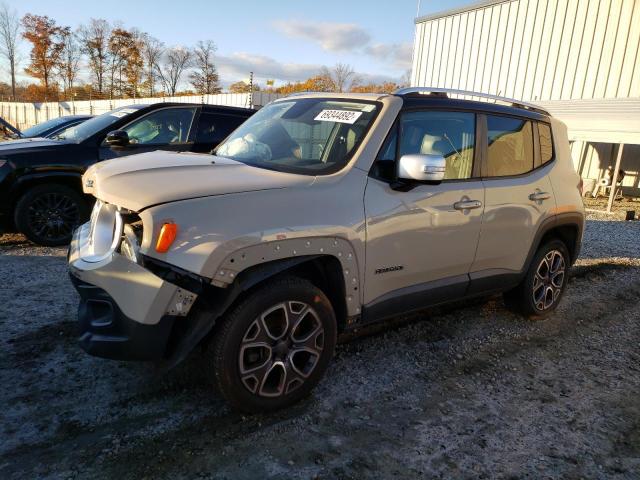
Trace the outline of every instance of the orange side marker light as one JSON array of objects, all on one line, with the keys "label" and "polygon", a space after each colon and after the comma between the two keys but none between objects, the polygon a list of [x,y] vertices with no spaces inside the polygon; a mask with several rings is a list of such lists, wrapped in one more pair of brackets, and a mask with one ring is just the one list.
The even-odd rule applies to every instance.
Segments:
[{"label": "orange side marker light", "polygon": [[177,236],[178,228],[177,224],[173,223],[164,223],[160,231],[156,244],[156,251],[160,253],[166,253]]}]

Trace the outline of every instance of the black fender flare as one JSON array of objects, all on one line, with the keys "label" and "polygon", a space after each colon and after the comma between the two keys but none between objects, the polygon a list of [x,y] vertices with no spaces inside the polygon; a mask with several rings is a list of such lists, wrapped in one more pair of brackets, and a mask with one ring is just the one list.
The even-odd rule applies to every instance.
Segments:
[{"label": "black fender flare", "polygon": [[[194,313],[190,318],[189,325],[175,345],[166,359],[159,364],[161,370],[168,370],[181,363],[196,346],[211,332],[218,320],[229,308],[242,293],[262,282],[296,266],[319,257],[319,255],[308,255],[271,261],[251,267],[241,272],[230,286],[226,288],[212,286],[209,279],[204,279],[199,283],[201,287],[196,292],[199,300],[194,307]],[[172,272],[174,283],[179,284],[175,280],[176,270],[165,263]],[[192,291],[195,284],[191,283]]]},{"label": "black fender flare", "polygon": [[580,252],[581,243],[584,225],[584,215],[577,212],[568,212],[555,215],[544,220],[541,224],[536,233],[526,258],[522,271],[522,275],[527,271],[535,254],[539,248],[543,239],[546,234],[555,229],[561,227],[571,227],[577,230],[576,234],[575,245],[567,247],[572,247],[573,254],[571,260],[571,265],[575,262]]}]

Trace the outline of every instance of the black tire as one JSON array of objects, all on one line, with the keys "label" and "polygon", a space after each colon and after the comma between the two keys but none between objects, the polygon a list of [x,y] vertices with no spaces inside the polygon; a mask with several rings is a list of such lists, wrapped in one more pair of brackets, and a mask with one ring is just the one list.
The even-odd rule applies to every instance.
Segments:
[{"label": "black tire", "polygon": [[[234,409],[249,413],[266,412],[287,407],[308,395],[321,379],[334,353],[337,335],[336,318],[331,304],[323,292],[308,281],[295,277],[286,276],[276,279],[253,291],[227,314],[215,334],[210,350],[216,384],[224,397]],[[311,330],[303,344],[310,345],[317,355],[300,350],[302,343],[293,342],[295,338],[305,338],[305,329]],[[283,327],[275,326],[286,317],[286,331],[282,334]],[[282,332],[281,340],[272,339],[278,337]],[[314,329],[321,326],[323,332]],[[306,311],[301,305],[308,307]]]},{"label": "black tire", "polygon": [[34,187],[25,192],[16,204],[14,216],[15,224],[18,230],[34,243],[45,246],[58,246],[70,243],[73,230],[76,226],[86,221],[89,215],[89,206],[83,196],[75,190],[67,186],[56,184],[47,184]]},{"label": "black tire", "polygon": [[[540,247],[533,258],[522,282],[512,290],[504,293],[505,304],[510,310],[532,318],[544,318],[555,310],[561,299],[567,284],[570,258],[566,245],[561,241],[556,239],[548,242]],[[556,266],[554,271],[548,268],[549,263]],[[547,275],[540,275],[540,271],[544,274],[546,268]],[[547,267],[543,265],[544,261]]]}]

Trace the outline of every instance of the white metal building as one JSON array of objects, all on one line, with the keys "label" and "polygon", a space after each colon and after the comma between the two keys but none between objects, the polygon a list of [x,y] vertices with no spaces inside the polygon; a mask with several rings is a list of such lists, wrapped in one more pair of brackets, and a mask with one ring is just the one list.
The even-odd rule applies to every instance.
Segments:
[{"label": "white metal building", "polygon": [[640,195],[640,0],[490,0],[416,19],[412,77],[412,85],[479,91],[539,103],[568,125],[574,161],[583,178],[602,179],[620,156],[621,167],[626,173],[623,183],[625,194]]}]

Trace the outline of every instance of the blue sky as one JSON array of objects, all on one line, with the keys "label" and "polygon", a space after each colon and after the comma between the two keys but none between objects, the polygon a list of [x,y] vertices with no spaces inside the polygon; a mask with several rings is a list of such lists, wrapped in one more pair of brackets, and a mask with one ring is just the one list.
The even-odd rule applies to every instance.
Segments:
[{"label": "blue sky", "polygon": [[[396,0],[392,2],[354,1],[339,0],[225,1],[183,0],[178,2],[162,0],[111,0],[107,2],[59,0],[24,0],[10,3],[20,14],[31,13],[50,16],[60,24],[75,28],[90,18],[101,18],[120,22],[126,27],[136,27],[151,34],[168,45],[191,46],[199,40],[212,39],[218,45],[217,64],[224,84],[246,78],[252,69],[261,84],[268,78],[280,82],[304,79],[316,73],[322,65],[331,66],[338,62],[351,64],[367,80],[399,79],[410,66],[414,29],[418,0]],[[420,8],[421,15],[469,4],[471,0],[422,0]],[[27,44],[22,42],[23,57],[27,58]],[[0,77],[6,81],[6,67]]]}]

